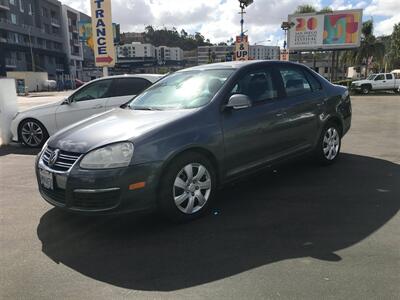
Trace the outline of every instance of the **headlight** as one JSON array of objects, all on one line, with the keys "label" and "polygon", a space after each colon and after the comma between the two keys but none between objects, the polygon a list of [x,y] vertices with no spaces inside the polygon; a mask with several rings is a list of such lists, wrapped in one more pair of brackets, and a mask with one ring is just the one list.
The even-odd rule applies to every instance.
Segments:
[{"label": "headlight", "polygon": [[91,169],[102,169],[123,167],[128,166],[132,157],[134,148],[133,144],[129,142],[124,142],[120,143],[112,144],[92,151],[85,155],[80,163],[80,168]]}]

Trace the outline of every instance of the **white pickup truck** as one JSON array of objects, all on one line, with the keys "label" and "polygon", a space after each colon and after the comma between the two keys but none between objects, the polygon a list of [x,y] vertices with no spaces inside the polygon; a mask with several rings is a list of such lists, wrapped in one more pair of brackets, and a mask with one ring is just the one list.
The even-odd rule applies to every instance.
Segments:
[{"label": "white pickup truck", "polygon": [[376,74],[371,74],[364,80],[353,81],[351,85],[351,89],[362,93],[367,95],[371,91],[388,90],[392,90],[396,92],[400,92],[400,77],[398,73],[378,73]]}]

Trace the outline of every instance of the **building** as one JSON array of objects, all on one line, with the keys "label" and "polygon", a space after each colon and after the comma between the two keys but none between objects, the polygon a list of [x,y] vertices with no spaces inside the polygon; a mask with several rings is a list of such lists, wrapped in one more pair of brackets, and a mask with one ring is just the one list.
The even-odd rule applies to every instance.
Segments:
[{"label": "building", "polygon": [[232,58],[234,51],[234,46],[230,45],[219,45],[217,46],[199,46],[197,50],[198,54],[198,64],[200,65],[209,63],[214,62],[223,62],[228,60],[232,60]]},{"label": "building", "polygon": [[189,50],[185,51],[184,49],[183,54],[183,56],[185,67],[190,67],[199,65],[198,64],[198,53],[197,49],[193,49],[195,50]]},{"label": "building", "polygon": [[144,44],[137,42],[133,42],[131,43],[117,46],[117,53],[118,61],[133,60],[147,60],[151,59],[152,60],[156,59],[157,54],[156,51],[156,47],[150,44]]},{"label": "building", "polygon": [[274,46],[254,45],[250,45],[249,50],[249,55],[251,59],[260,60],[279,60],[280,58],[280,49],[278,46]]},{"label": "building", "polygon": [[0,56],[0,76],[5,76],[7,71],[36,71],[41,72],[46,71],[49,75],[49,79],[55,79],[68,71],[67,57],[66,57],[61,18],[61,3],[56,0],[0,0],[0,46],[2,54]]},{"label": "building", "polygon": [[156,47],[156,52],[157,56],[156,57],[158,62],[162,64],[168,64],[168,63],[172,64],[180,62],[182,62],[184,58],[183,55],[183,51],[180,47],[176,47],[158,46],[160,47]]},{"label": "building", "polygon": [[[83,58],[82,67],[83,69],[82,74],[83,72],[82,77],[81,79],[86,82],[97,78],[102,76],[102,71],[98,68],[95,65],[95,61],[94,52],[92,48],[90,48],[86,42],[82,42],[81,44],[82,46]],[[91,17],[81,12],[80,13],[80,21],[83,22],[91,22]]]},{"label": "building", "polygon": [[78,78],[79,79],[83,79],[83,51],[81,43],[79,40],[79,29],[78,25],[80,21],[80,12],[66,5],[62,5],[62,25],[65,44],[65,49],[69,65],[69,73],[72,79]]},{"label": "building", "polygon": [[134,42],[141,43],[145,43],[145,32],[127,32],[122,34],[121,35],[121,43],[124,44],[130,44]]}]

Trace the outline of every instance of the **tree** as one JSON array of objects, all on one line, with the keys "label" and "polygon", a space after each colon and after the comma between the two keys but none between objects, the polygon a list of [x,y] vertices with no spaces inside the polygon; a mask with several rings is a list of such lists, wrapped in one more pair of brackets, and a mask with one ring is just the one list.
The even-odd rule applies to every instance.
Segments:
[{"label": "tree", "polygon": [[325,7],[323,8],[318,12],[323,13],[328,13],[333,12],[333,9],[330,7]]},{"label": "tree", "polygon": [[361,31],[361,38],[360,47],[353,50],[345,51],[342,57],[342,63],[350,65],[359,65],[366,64],[365,73],[365,77],[367,77],[368,71],[368,67],[371,60],[372,60],[379,65],[382,65],[384,59],[385,53],[385,49],[384,44],[373,35],[373,20],[369,20],[363,23]]},{"label": "tree", "polygon": [[317,12],[316,8],[312,5],[306,4],[302,5],[299,5],[295,11],[295,14],[299,14],[312,13]]},{"label": "tree", "polygon": [[391,37],[391,41],[388,53],[388,61],[390,65],[391,68],[400,68],[400,23],[394,25],[393,30]]}]

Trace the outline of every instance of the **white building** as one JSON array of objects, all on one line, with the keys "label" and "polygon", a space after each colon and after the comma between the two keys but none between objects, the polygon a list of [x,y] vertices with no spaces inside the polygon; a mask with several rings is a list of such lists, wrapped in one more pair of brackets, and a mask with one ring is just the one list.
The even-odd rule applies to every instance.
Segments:
[{"label": "white building", "polygon": [[118,58],[125,58],[129,59],[140,58],[155,58],[156,56],[156,47],[150,44],[143,44],[139,42],[132,42],[134,43],[117,46],[117,54]]},{"label": "white building", "polygon": [[79,40],[79,30],[78,26],[80,19],[80,12],[66,5],[62,5],[62,13],[63,31],[67,56],[69,60],[69,67],[71,76],[71,80],[77,78],[82,79],[83,67],[82,68],[83,56],[83,51],[81,42]]},{"label": "white building", "polygon": [[250,45],[249,50],[249,55],[251,59],[260,60],[279,60],[280,56],[280,49],[278,46],[274,46],[254,45]]},{"label": "white building", "polygon": [[181,48],[177,47],[158,46],[160,47],[155,48],[157,49],[157,59],[159,62],[170,61],[182,61],[184,58],[183,51]]}]

